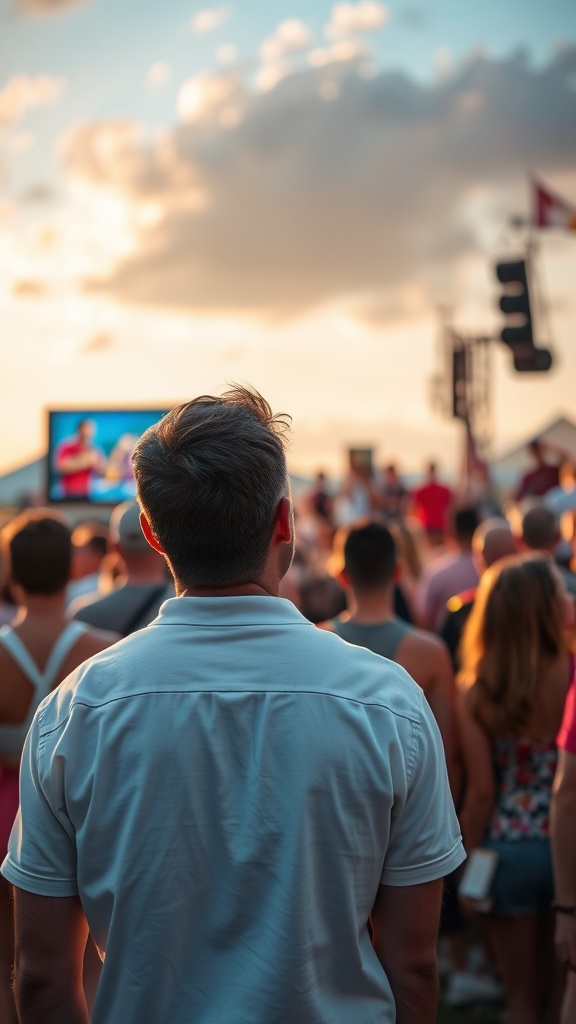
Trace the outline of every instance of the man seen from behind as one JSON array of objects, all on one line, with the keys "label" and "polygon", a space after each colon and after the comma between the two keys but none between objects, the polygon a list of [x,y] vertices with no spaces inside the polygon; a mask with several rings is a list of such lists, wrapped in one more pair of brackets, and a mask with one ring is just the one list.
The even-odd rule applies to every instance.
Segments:
[{"label": "man seen from behind", "polygon": [[105,958],[92,1019],[95,1024],[393,1024],[433,1024],[437,1000],[436,942],[443,876],[460,864],[464,855],[448,786],[440,736],[421,690],[400,668],[313,626],[277,591],[294,553],[293,517],[283,440],[286,425],[257,393],[238,386],[221,397],[203,396],[174,410],[142,436],[133,457],[143,529],[151,545],[166,555],[179,595],[165,602],[153,623],[80,667],[40,706],[22,757],[22,805],[2,871],[14,887],[17,956],[15,986],[21,1022],[88,1024],[81,986],[81,962],[88,927]]}]

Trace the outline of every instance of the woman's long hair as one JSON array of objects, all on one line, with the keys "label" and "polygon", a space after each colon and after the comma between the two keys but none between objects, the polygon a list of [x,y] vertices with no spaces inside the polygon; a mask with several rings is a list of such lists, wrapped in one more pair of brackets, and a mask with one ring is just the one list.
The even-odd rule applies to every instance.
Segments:
[{"label": "woman's long hair", "polygon": [[468,698],[473,715],[491,732],[503,731],[518,735],[526,723],[533,708],[539,684],[548,665],[566,649],[564,638],[558,585],[552,560],[544,555],[520,555],[502,559],[483,574],[463,636],[461,647],[462,667],[459,678],[468,691]]}]

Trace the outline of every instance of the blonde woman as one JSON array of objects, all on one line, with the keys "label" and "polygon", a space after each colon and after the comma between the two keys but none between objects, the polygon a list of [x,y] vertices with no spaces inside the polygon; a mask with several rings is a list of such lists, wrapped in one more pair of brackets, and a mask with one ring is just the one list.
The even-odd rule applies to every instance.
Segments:
[{"label": "blonde woman", "polygon": [[487,919],[488,931],[505,984],[508,1004],[508,1024],[540,1024],[544,1019],[544,1002],[553,990],[554,955],[552,937],[553,882],[549,840],[549,806],[556,762],[556,740],[569,680],[569,659],[564,636],[574,613],[560,574],[549,557],[532,555],[504,558],[483,574],[463,638],[459,706],[467,783],[460,823],[468,852],[481,845],[497,851],[498,863],[492,886],[492,908]]}]

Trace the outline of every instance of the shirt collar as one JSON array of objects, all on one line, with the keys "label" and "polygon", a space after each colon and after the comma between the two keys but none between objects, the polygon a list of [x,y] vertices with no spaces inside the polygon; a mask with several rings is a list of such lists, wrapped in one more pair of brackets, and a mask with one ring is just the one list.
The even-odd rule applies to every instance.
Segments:
[{"label": "shirt collar", "polygon": [[271,625],[275,624],[312,626],[313,624],[302,615],[289,599],[269,596],[251,595],[249,596],[217,597],[180,597],[170,598],[162,604],[158,616],[151,625],[171,625],[176,624],[222,626],[254,625],[261,624]]}]

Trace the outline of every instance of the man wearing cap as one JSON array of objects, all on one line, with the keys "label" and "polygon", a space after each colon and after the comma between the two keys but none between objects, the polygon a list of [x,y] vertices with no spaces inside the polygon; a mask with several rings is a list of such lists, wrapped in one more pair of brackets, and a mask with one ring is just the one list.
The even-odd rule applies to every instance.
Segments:
[{"label": "man wearing cap", "polygon": [[465,858],[449,791],[440,735],[421,690],[400,667],[314,627],[278,591],[294,551],[293,514],[283,441],[286,425],[256,392],[238,386],[220,398],[203,396],[174,410],[141,437],[133,457],[143,529],[151,546],[166,555],[179,596],[165,602],[155,622],[79,668],[42,707],[31,728],[23,760],[21,810],[2,870],[14,887],[16,946],[15,990],[22,1024],[88,1024],[80,983],[81,951],[88,927],[105,958],[91,1021],[98,1024],[434,1024],[437,1004],[436,943],[443,877]]},{"label": "man wearing cap", "polygon": [[125,636],[148,625],[156,616],[163,601],[174,595],[174,589],[168,580],[164,558],[149,545],[145,538],[140,525],[140,510],[135,500],[118,505],[113,511],[110,522],[110,541],[113,549],[120,555],[125,568],[124,581],[110,593],[95,600],[90,598],[80,599],[72,604],[70,611],[73,618],[98,628],[113,630]]}]

